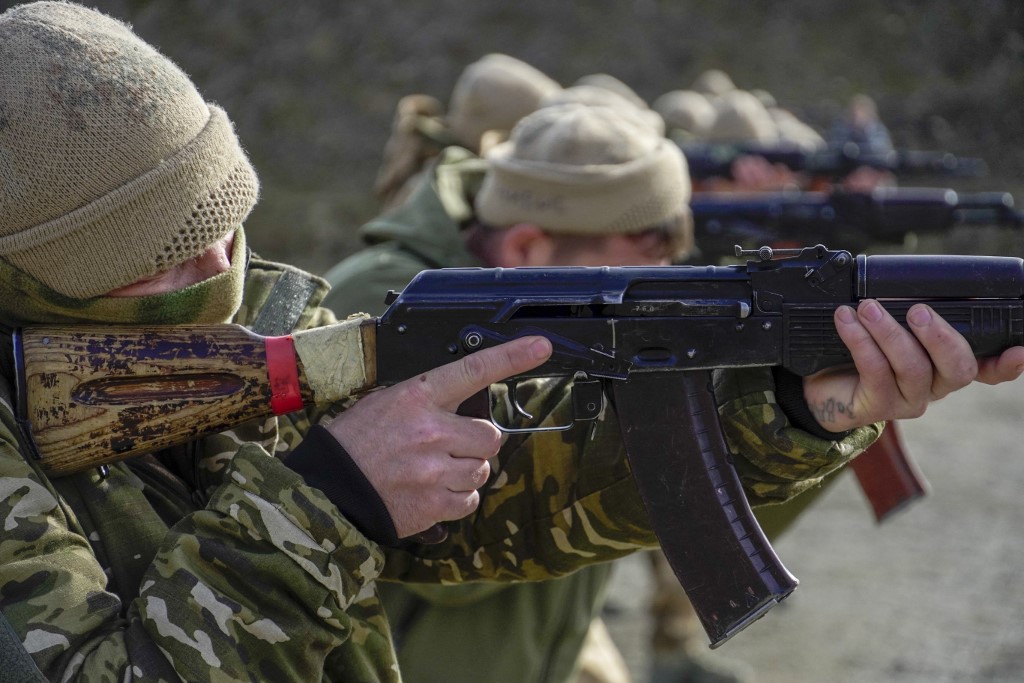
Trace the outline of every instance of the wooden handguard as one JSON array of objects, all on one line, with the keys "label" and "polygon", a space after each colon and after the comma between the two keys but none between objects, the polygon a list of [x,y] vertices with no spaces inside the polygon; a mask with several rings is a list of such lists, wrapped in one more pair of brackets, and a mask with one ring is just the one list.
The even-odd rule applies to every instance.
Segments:
[{"label": "wooden handguard", "polygon": [[18,330],[14,335],[18,414],[23,433],[32,444],[44,470],[52,474],[66,474],[174,445],[250,421],[316,404],[328,404],[372,387],[375,383],[374,318],[361,317],[283,337],[262,337],[234,324],[182,327],[117,327],[51,326]]}]

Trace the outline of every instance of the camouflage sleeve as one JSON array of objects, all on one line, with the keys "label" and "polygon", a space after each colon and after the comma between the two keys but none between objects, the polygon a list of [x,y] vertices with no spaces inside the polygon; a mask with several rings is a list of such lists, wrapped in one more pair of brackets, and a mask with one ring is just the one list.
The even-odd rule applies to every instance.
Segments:
[{"label": "camouflage sleeve", "polygon": [[388,629],[372,587],[384,559],[380,551],[349,524],[320,492],[305,485],[299,477],[257,445],[245,444],[225,464],[206,508],[189,514],[164,535],[134,599],[127,605],[108,586],[110,579],[74,516],[41,473],[22,455],[9,405],[0,412],[0,514],[5,532],[0,538],[0,608],[38,667],[51,680],[111,681],[242,680],[321,680],[327,668],[354,672],[358,680],[397,681]]},{"label": "camouflage sleeve", "polygon": [[841,440],[829,441],[794,427],[776,401],[773,381],[770,368],[753,368],[740,370],[714,372],[715,393],[724,433],[735,456],[734,464],[743,482],[750,505],[783,502],[819,484],[828,475],[846,464],[876,440],[884,424],[878,423],[853,430]]},{"label": "camouflage sleeve", "polygon": [[[511,438],[502,450],[477,512],[455,526],[449,540],[438,546],[389,549],[384,577],[413,581],[439,580],[446,582],[487,579],[514,581],[557,577],[594,562],[613,559],[657,543],[630,473],[615,414],[609,406],[600,420],[565,432],[545,432]],[[715,387],[724,432],[751,504],[785,500],[818,483],[878,438],[880,424],[855,430],[840,441],[827,441],[793,427],[774,400],[774,383],[769,369],[717,372]],[[534,392],[525,402],[526,412],[547,416],[544,424],[564,424],[570,417],[567,384],[541,380],[531,386]]]},{"label": "camouflage sleeve", "polygon": [[[380,551],[342,518],[328,500],[280,462],[254,446],[243,446],[233,457],[225,473],[225,480],[204,510],[189,516],[171,530],[145,578],[136,605],[142,622],[172,664],[190,680],[248,680],[257,671],[261,680],[321,680],[325,655],[352,638],[371,661],[389,665],[392,657],[384,618],[377,608],[372,586],[384,562]],[[387,671],[377,671],[366,680],[389,680]]]},{"label": "camouflage sleeve", "polygon": [[4,531],[0,539],[0,590],[3,615],[11,625],[40,670],[51,680],[69,679],[87,670],[123,671],[127,660],[125,638],[129,627],[120,617],[120,604],[116,596],[106,592],[107,579],[72,514],[61,506],[55,493],[21,453],[12,416],[8,406],[4,406],[0,428],[0,510]]}]

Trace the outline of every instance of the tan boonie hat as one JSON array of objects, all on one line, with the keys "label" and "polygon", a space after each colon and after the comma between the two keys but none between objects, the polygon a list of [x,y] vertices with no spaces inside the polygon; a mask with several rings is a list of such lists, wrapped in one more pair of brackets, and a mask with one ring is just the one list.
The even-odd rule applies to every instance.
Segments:
[{"label": "tan boonie hat", "polygon": [[513,130],[509,141],[496,146],[486,157],[490,168],[475,202],[479,219],[490,227],[505,227],[521,223],[533,223],[555,234],[601,234],[636,233],[687,215],[691,188],[685,160],[677,146],[654,131],[636,112],[573,103],[543,108],[523,119]]},{"label": "tan boonie hat", "polygon": [[0,17],[0,257],[57,292],[75,298],[91,298],[197,257],[241,224],[256,202],[259,182],[223,110],[205,102],[186,75],[170,61],[133,34],[129,27],[96,11],[68,2],[36,2],[11,8]]},{"label": "tan boonie hat", "polygon": [[480,138],[488,130],[510,130],[522,117],[536,110],[543,98],[561,89],[560,84],[529,64],[505,54],[492,53],[467,66],[454,86],[448,109],[447,124],[460,144],[475,152],[479,150]]}]

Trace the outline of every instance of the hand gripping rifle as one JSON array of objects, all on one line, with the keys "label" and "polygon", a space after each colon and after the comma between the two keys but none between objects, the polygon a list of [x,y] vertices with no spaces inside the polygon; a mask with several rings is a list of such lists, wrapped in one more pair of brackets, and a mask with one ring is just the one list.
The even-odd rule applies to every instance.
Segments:
[{"label": "hand gripping rifle", "polygon": [[844,248],[856,252],[878,244],[903,244],[908,233],[925,234],[945,233],[958,225],[998,225],[1017,228],[1024,226],[1024,215],[1014,207],[1014,198],[1009,192],[987,192],[960,194],[951,189],[919,187],[879,188],[868,194],[839,191],[821,192],[695,193],[691,202],[696,242],[704,257],[732,256],[736,244],[752,249],[765,244],[785,246],[823,241],[843,244]]},{"label": "hand gripping rifle", "polygon": [[43,468],[57,475],[150,451],[259,417],[335,400],[378,385],[390,385],[483,348],[524,335],[545,335],[555,352],[545,365],[520,377],[572,377],[573,422],[597,419],[609,398],[619,421],[631,468],[664,551],[715,647],[720,645],[789,594],[798,583],[781,563],[752,516],[720,428],[710,380],[712,369],[780,365],[802,376],[851,361],[832,323],[835,307],[875,297],[901,321],[914,301],[926,301],[965,335],[977,355],[991,355],[1024,342],[1024,260],[1006,257],[853,255],[819,246],[777,253],[766,247],[743,266],[469,269],[423,271],[397,296],[380,318],[361,317],[283,337],[260,337],[234,324],[155,329],[41,326],[14,333],[20,422],[34,443]]}]

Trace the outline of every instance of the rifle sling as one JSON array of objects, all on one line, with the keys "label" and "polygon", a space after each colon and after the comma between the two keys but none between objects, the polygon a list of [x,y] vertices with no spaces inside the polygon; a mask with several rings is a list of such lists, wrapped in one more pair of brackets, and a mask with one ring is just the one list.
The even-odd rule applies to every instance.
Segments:
[{"label": "rifle sling", "polygon": [[310,299],[317,288],[317,284],[297,272],[284,270],[276,280],[264,304],[249,329],[262,336],[280,336],[289,334],[295,327],[306,308]]}]

